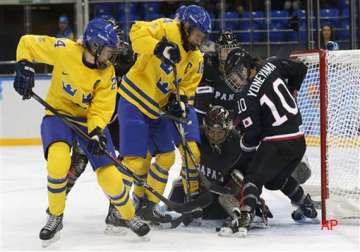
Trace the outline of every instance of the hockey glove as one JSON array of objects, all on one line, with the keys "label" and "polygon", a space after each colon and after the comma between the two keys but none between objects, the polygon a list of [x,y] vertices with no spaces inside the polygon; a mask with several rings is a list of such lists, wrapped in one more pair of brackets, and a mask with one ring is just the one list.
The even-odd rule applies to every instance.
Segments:
[{"label": "hockey glove", "polygon": [[30,99],[31,97],[32,88],[34,87],[34,77],[35,71],[32,63],[26,60],[23,60],[16,63],[15,68],[16,74],[14,82],[14,87],[17,93],[18,93],[22,96],[24,100],[26,99]]},{"label": "hockey glove", "polygon": [[162,39],[162,40],[158,42],[154,50],[154,54],[164,63],[168,65],[173,66],[177,63],[179,63],[181,58],[180,55],[180,51],[178,46],[174,43],[170,42],[165,38]]},{"label": "hockey glove", "polygon": [[173,116],[178,117],[186,118],[187,114],[188,107],[187,102],[187,97],[185,96],[180,96],[180,101],[177,100],[175,95],[173,94],[171,94],[169,100],[169,102],[167,108],[167,113]]},{"label": "hockey glove", "polygon": [[102,150],[106,149],[106,143],[107,145],[106,138],[105,134],[102,128],[96,127],[89,135],[91,139],[88,144],[88,151],[92,154],[96,155],[100,155],[104,154],[104,151]]}]

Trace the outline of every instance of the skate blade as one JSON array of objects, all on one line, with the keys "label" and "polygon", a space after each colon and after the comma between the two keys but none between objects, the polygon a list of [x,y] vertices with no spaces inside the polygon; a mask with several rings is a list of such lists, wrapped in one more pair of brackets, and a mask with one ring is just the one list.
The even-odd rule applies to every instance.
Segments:
[{"label": "skate blade", "polygon": [[123,227],[118,227],[111,225],[107,225],[104,231],[104,233],[108,235],[123,236],[127,235],[128,229],[129,228]]},{"label": "skate blade", "polygon": [[255,222],[256,223],[253,222],[250,226],[251,229],[268,229],[270,228],[269,224],[266,224],[262,222],[257,223]]},{"label": "skate blade", "polygon": [[301,224],[299,225],[306,224],[320,224],[320,220],[317,218],[312,218],[314,219],[305,217],[299,220],[294,220],[296,224]]},{"label": "skate blade", "polygon": [[57,232],[52,239],[48,240],[42,240],[42,248],[46,248],[53,244],[60,239],[60,234],[61,233]]},{"label": "skate blade", "polygon": [[257,216],[256,215],[253,221],[250,225],[250,229],[254,228],[261,229],[266,229],[270,227],[268,223],[267,223],[261,218]]},{"label": "skate blade", "polygon": [[231,229],[227,227],[222,227],[218,233],[219,238],[220,237],[235,238],[243,238],[247,236],[247,234],[248,230],[245,228],[239,228],[239,231],[235,233],[233,233]]},{"label": "skate blade", "polygon": [[139,241],[144,242],[150,242],[151,240],[149,235],[148,234],[143,236],[137,236],[139,237]]}]

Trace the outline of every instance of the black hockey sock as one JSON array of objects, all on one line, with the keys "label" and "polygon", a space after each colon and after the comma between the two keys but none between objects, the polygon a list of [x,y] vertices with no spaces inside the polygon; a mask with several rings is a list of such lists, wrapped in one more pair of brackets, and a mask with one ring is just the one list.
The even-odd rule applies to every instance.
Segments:
[{"label": "black hockey sock", "polygon": [[304,198],[304,191],[302,187],[299,184],[293,177],[289,177],[285,182],[281,188],[281,190],[291,201],[293,203],[297,205],[301,204]]},{"label": "black hockey sock", "polygon": [[241,208],[241,210],[248,211],[250,212],[254,210],[259,197],[259,190],[257,186],[254,183],[250,182],[246,182],[242,190],[242,196],[240,204]]}]

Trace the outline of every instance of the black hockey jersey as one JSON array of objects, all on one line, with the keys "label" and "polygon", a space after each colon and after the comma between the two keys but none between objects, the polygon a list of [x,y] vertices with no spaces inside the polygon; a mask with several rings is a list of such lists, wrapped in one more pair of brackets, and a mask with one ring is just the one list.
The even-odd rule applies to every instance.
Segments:
[{"label": "black hockey jersey", "polygon": [[299,89],[307,71],[306,66],[302,63],[286,59],[274,58],[270,58],[262,65],[257,68],[257,73],[249,85],[243,89],[237,103],[237,119],[241,131],[244,135],[242,142],[242,148],[248,151],[247,147],[252,147],[252,150],[263,140],[283,141],[304,134],[298,130],[301,123],[301,116],[295,99],[293,95],[294,91]]},{"label": "black hockey jersey", "polygon": [[194,106],[201,120],[201,115],[205,115],[208,111],[210,105],[219,105],[225,108],[230,111],[235,111],[237,93],[232,90],[226,83],[224,78],[218,69],[218,65],[217,61],[214,57],[206,56],[205,58],[204,71],[203,78],[198,87],[196,91],[195,101]]},{"label": "black hockey jersey", "polygon": [[[231,171],[236,168],[244,173],[247,168],[248,163],[244,162],[243,156],[243,152],[240,147],[240,135],[234,130],[230,132],[228,137],[223,143],[216,147],[209,142],[203,130],[201,130],[201,138],[200,151],[201,155],[200,166],[200,171],[211,181],[215,183],[223,186],[227,184],[230,178]],[[240,164],[240,160],[242,161]]]}]

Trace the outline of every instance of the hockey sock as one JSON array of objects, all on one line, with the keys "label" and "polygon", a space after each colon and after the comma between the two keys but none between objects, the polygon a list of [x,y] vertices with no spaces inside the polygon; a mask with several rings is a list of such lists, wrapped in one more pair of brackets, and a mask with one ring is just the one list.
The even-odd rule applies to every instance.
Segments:
[{"label": "hockey sock", "polygon": [[240,204],[241,208],[241,210],[248,211],[250,212],[254,210],[259,197],[259,190],[257,186],[254,183],[250,182],[246,182],[243,187],[242,190],[242,196]]},{"label": "hockey sock", "polygon": [[[139,167],[136,172],[136,173],[141,179],[146,181],[147,177],[147,174],[151,164],[152,155],[148,152],[145,160],[144,161],[144,165],[143,163],[142,168]],[[145,188],[139,184],[135,181],[134,184],[134,189],[133,193],[139,198],[143,198],[145,194]]]},{"label": "hockey sock", "polygon": [[301,204],[305,196],[304,193],[303,189],[299,184],[296,179],[294,179],[291,175],[285,182],[281,188],[281,190],[291,201],[292,202],[297,205]]},{"label": "hockey sock", "polygon": [[124,185],[124,174],[120,172],[114,165],[109,165],[97,169],[96,171],[98,182],[101,187],[105,193],[109,196],[111,202],[115,208],[119,211],[121,215],[124,219],[128,220],[133,218],[135,214],[135,210],[132,202],[129,195],[129,186]]},{"label": "hockey sock", "polygon": [[48,175],[48,184],[47,182],[48,190],[48,196],[49,210],[52,215],[58,216],[63,214],[65,207],[65,203],[67,183],[67,174],[70,167],[71,160],[70,155],[70,148],[68,144],[63,142],[57,142],[50,145],[48,152],[48,161],[47,165]]},{"label": "hockey sock", "polygon": [[186,168],[184,167],[182,167],[181,174],[182,180],[182,184],[184,188],[186,195],[188,195],[188,189],[186,177],[187,177],[187,172],[188,172],[189,177],[190,191],[190,195],[196,195],[199,191],[199,178],[197,169],[194,167],[187,167],[188,171],[186,172]]},{"label": "hockey sock", "polygon": [[[189,182],[190,186],[190,195],[193,195],[199,192],[199,181],[198,172],[196,168],[196,166],[200,161],[200,152],[196,142],[192,141],[191,140],[188,144],[190,150],[195,159],[196,165],[191,158],[189,153],[185,153],[187,154],[187,166],[186,168],[185,155],[183,148],[180,144],[179,150],[182,158],[182,168],[181,172],[182,182],[186,194],[188,194],[188,186],[187,184]],[[189,175],[189,181],[188,182],[186,180],[187,174]],[[185,171],[187,167],[188,171]]]},{"label": "hockey sock", "polygon": [[[147,180],[148,185],[155,189],[158,193],[163,194],[164,191],[167,183],[168,177],[168,172],[172,165],[174,164],[175,160],[175,151],[170,151],[172,152],[168,152],[156,155],[156,162],[155,162],[151,165],[148,173]],[[147,191],[146,192],[147,199],[155,203],[159,203],[160,200],[154,195],[151,192]]]}]

